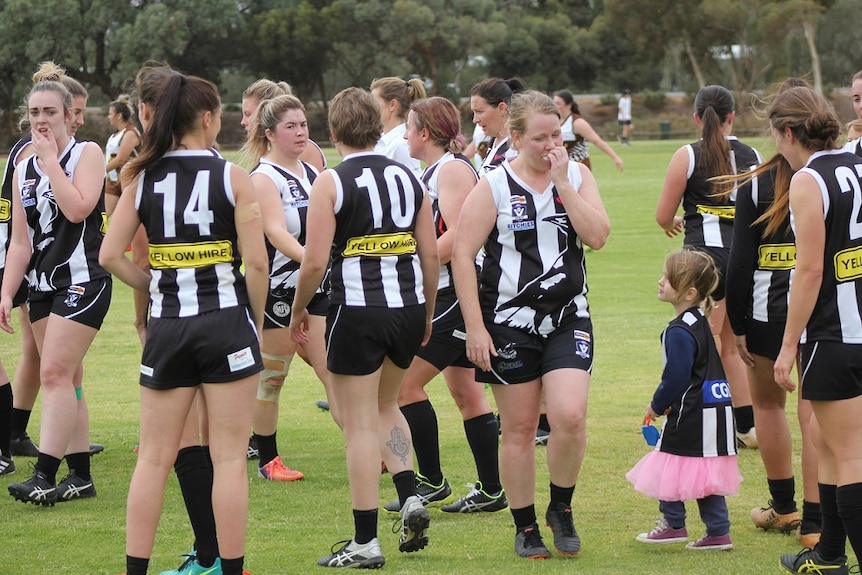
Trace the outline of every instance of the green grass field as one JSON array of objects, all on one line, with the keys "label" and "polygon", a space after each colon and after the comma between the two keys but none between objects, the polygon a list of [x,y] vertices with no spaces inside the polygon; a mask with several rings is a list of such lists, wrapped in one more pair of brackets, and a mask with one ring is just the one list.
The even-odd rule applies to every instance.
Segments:
[{"label": "green grass field", "polygon": [[[423,552],[408,555],[397,552],[397,535],[389,532],[394,517],[381,510],[379,530],[389,573],[433,574],[464,573],[488,574],[513,573],[665,574],[700,573],[736,574],[779,573],[778,555],[800,550],[794,537],[760,532],[749,523],[749,509],[765,503],[768,495],[758,451],[745,451],[738,458],[744,481],[739,496],[728,498],[735,548],[728,552],[698,553],[675,546],[644,546],[633,539],[640,532],[649,530],[658,516],[657,502],[634,492],[623,475],[648,449],[640,434],[640,421],[662,370],[658,335],[672,316],[672,307],[655,299],[663,256],[682,242],[666,238],[652,218],[668,160],[680,141],[636,142],[625,149],[613,143],[627,165],[624,173],[617,172],[606,155],[594,150],[594,169],[613,227],[606,248],[588,254],[590,296],[597,344],[589,410],[587,454],[573,504],[575,520],[584,545],[578,558],[531,562],[517,558],[513,552],[514,524],[508,511],[493,514],[454,516],[432,510],[431,543]],[[117,574],[124,570],[125,504],[137,438],[139,345],[132,323],[131,291],[125,285],[116,284],[111,311],[85,362],[85,386],[90,408],[92,440],[106,444],[106,451],[93,459],[93,473],[99,495],[92,499],[45,508],[22,504],[0,494],[0,575],[31,573]],[[256,477],[255,463],[249,463],[250,503],[246,568],[255,575],[322,572],[315,562],[337,541],[352,536],[352,518],[345,469],[344,442],[329,416],[313,404],[324,395],[310,368],[296,360],[282,395],[279,433],[281,454],[287,464],[306,473],[305,481],[289,484],[268,483]],[[465,483],[475,481],[475,472],[458,413],[441,379],[427,387],[439,416],[443,470],[458,495],[466,493]],[[176,567],[193,540],[175,478],[169,478],[164,510],[151,563],[151,574]],[[13,373],[19,350],[18,337],[0,334],[0,355],[9,373]],[[537,511],[543,513],[548,500],[544,448],[539,447]],[[695,503],[690,502],[688,529],[693,539],[703,532]],[[3,485],[29,477],[29,459],[17,458],[18,473],[2,479]],[[389,475],[381,476],[381,505],[396,496]],[[30,433],[38,441],[39,417],[38,406],[31,423]],[[787,411],[794,412],[796,397],[792,395]],[[762,141],[752,139],[754,146],[767,147]]]}]

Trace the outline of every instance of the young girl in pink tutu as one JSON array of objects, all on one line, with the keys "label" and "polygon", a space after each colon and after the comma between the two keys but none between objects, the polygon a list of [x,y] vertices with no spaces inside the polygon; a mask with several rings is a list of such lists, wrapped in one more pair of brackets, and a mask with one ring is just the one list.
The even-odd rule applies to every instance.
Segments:
[{"label": "young girl in pink tutu", "polygon": [[660,501],[659,508],[663,516],[652,531],[638,535],[635,540],[650,544],[682,543],[689,540],[685,524],[686,512],[684,500],[697,500],[701,518],[706,526],[706,534],[685,546],[693,550],[723,550],[732,548],[728,512],[724,496],[736,494],[741,481],[736,458],[736,440],[730,392],[709,325],[708,315],[713,306],[712,293],[718,282],[718,274],[712,259],[702,252],[685,249],[668,255],[665,261],[663,276],[659,281],[658,300],[673,304],[676,315],[662,334],[663,368],[662,378],[645,413],[644,424],[666,415],[661,436],[654,450],[644,456],[626,476],[636,490]]}]

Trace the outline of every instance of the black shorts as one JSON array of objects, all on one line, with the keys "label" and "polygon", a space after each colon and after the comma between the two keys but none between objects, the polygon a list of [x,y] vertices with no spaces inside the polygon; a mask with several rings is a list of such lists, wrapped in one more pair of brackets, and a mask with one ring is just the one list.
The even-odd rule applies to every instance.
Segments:
[{"label": "black shorts", "polygon": [[331,306],[327,318],[326,334],[327,366],[330,372],[343,375],[368,375],[379,369],[387,356],[398,368],[407,369],[420,346],[425,333],[425,304],[393,309],[336,305]]},{"label": "black shorts", "polygon": [[547,337],[526,332],[522,330],[496,324],[485,324],[495,344],[498,356],[491,358],[491,371],[486,372],[476,368],[476,381],[484,383],[499,384],[514,384],[532,381],[554,370],[571,368],[592,372],[594,341],[590,318],[573,318],[566,321]]},{"label": "black shorts", "polygon": [[431,364],[440,371],[450,366],[465,367],[473,368],[474,364],[466,357],[466,334],[464,321],[454,288],[438,291],[435,307],[435,314],[433,322],[432,333],[428,343],[420,348],[416,355]]},{"label": "black shorts", "polygon": [[236,381],[258,373],[263,369],[258,335],[248,309],[244,306],[237,306],[205,313],[193,317],[173,318],[150,318],[140,369],[140,385],[159,390],[196,386],[202,383],[222,383]]},{"label": "black shorts", "polygon": [[838,342],[820,342],[800,344],[801,397],[808,400],[827,401],[850,399],[862,395],[862,344],[846,344]]},{"label": "black shorts", "polygon": [[618,124],[621,126],[630,125],[632,124],[632,120],[618,120]]},{"label": "black shorts", "polygon": [[755,320],[749,318],[746,322],[746,342],[748,351],[753,354],[767,358],[774,362],[777,358],[781,347],[785,324],[785,322],[762,322]]},{"label": "black shorts", "polygon": [[724,300],[726,288],[726,277],[729,264],[729,258],[730,252],[729,248],[723,248],[704,246],[687,245],[686,247],[692,249],[705,253],[712,257],[718,273],[719,279],[718,285],[712,295],[714,301]]},{"label": "black shorts", "polygon": [[[295,295],[295,288],[279,290],[269,290],[265,307],[263,329],[271,329],[286,328],[290,325],[292,307]],[[328,311],[329,303],[327,293],[316,293],[306,308],[310,315],[325,316]]]},{"label": "black shorts", "polygon": [[[23,280],[18,289],[13,297],[13,307],[17,307],[27,302],[28,297],[29,287],[27,281]],[[0,284],[2,284],[2,281],[5,270],[5,268],[0,270]]]},{"label": "black shorts", "polygon": [[112,291],[112,278],[108,276],[89,282],[70,286],[67,288],[51,292],[29,291],[28,298],[29,319],[32,324],[53,314],[99,330],[110,306]]}]

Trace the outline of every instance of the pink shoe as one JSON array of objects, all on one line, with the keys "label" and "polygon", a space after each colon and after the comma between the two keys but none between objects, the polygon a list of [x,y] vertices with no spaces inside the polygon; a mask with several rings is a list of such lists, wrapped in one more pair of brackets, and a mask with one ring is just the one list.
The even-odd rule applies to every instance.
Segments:
[{"label": "pink shoe", "polygon": [[299,471],[290,468],[284,465],[279,455],[263,466],[258,468],[259,477],[272,481],[294,481],[304,479],[304,474]]},{"label": "pink shoe", "polygon": [[695,542],[688,543],[686,546],[687,549],[698,550],[729,550],[733,548],[732,540],[729,533],[719,536],[712,536],[705,534]]},{"label": "pink shoe", "polygon": [[654,544],[685,543],[688,539],[687,531],[685,527],[679,528],[674,528],[670,526],[664,518],[658,520],[655,528],[648,533],[642,533],[637,536],[636,540],[643,543]]}]

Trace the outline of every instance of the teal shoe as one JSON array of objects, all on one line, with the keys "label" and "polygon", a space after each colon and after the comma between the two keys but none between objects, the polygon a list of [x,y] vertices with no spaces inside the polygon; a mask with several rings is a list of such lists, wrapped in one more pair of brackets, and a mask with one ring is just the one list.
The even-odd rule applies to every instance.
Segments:
[{"label": "teal shoe", "polygon": [[214,563],[209,567],[204,567],[198,563],[195,550],[184,556],[187,557],[177,570],[163,571],[159,575],[222,575],[222,571],[220,559],[216,558]]}]

